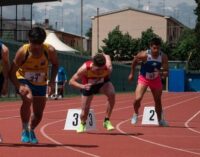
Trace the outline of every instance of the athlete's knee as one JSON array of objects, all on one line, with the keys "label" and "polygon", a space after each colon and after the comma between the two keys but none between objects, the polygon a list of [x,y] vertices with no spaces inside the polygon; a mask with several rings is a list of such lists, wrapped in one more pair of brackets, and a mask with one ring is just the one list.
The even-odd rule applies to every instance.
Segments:
[{"label": "athlete's knee", "polygon": [[137,103],[137,104],[141,102],[142,98],[142,96],[139,96],[135,98],[135,103]]}]

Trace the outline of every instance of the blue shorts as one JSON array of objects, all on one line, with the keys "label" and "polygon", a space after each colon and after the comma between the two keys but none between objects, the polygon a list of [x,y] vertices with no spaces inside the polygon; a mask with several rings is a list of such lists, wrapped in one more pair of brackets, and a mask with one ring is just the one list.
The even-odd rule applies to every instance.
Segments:
[{"label": "blue shorts", "polygon": [[46,96],[46,94],[47,86],[45,85],[40,86],[36,85],[34,85],[25,79],[18,79],[18,80],[21,84],[25,84],[28,85],[28,86],[32,92],[32,95],[35,96]]}]

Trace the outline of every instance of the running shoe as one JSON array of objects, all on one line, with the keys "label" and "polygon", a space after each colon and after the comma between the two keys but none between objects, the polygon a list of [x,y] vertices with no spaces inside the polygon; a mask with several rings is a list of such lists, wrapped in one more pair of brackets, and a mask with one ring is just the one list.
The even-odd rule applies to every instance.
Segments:
[{"label": "running shoe", "polygon": [[30,143],[35,144],[37,144],[38,143],[38,139],[37,139],[35,134],[33,130],[32,129],[29,133],[29,135]]},{"label": "running shoe", "polygon": [[29,131],[27,130],[23,130],[21,136],[21,142],[25,143],[29,143],[30,142],[29,135]]},{"label": "running shoe", "polygon": [[0,133],[0,143],[3,143],[3,139]]},{"label": "running shoe", "polygon": [[138,120],[138,114],[134,114],[131,120],[131,124],[136,124]]},{"label": "running shoe", "polygon": [[111,123],[110,120],[107,120],[103,122],[103,127],[107,129],[109,131],[114,130],[115,129]]},{"label": "running shoe", "polygon": [[77,133],[81,133],[86,132],[86,123],[80,123],[80,124],[77,130],[76,129]]},{"label": "running shoe", "polygon": [[159,122],[159,126],[162,127],[169,127],[168,123],[164,120],[160,120]]}]

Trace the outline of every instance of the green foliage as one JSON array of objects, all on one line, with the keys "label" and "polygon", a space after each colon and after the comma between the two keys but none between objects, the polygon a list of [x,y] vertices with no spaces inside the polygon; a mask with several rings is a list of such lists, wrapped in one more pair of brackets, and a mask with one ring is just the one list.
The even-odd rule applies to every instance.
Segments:
[{"label": "green foliage", "polygon": [[131,37],[128,33],[123,34],[119,29],[119,26],[118,26],[110,32],[109,31],[108,38],[103,40],[103,41],[105,44],[106,45],[102,47],[103,52],[110,55],[112,60],[118,61],[123,60],[131,60],[132,58],[132,57],[137,50],[137,41]]},{"label": "green foliage", "polygon": [[176,47],[173,51],[172,55],[174,60],[180,60],[184,61],[188,59],[189,55],[193,50],[194,52],[194,49],[196,42],[195,32],[193,30],[189,29],[185,29],[182,33],[178,42],[177,43]]},{"label": "green foliage", "polygon": [[195,10],[194,11],[197,16],[196,24],[194,32],[195,36],[195,47],[194,45],[195,49],[192,52],[190,58],[188,67],[190,68],[188,69],[196,70],[200,70],[200,62],[199,64],[200,58],[200,0],[195,0],[197,4],[197,6]]},{"label": "green foliage", "polygon": [[145,50],[149,48],[149,43],[152,38],[157,37],[159,36],[154,33],[152,28],[150,28],[148,29],[147,30],[142,32],[141,40],[140,38],[139,41],[139,47],[138,45],[139,50]]},{"label": "green foliage", "polygon": [[[147,29],[146,31],[142,32],[142,37],[138,39],[135,39],[130,36],[129,33],[125,33],[123,34],[120,30],[118,25],[117,27],[110,32],[109,31],[108,38],[107,38],[103,40],[105,46],[102,47],[102,51],[106,52],[105,53],[110,55],[112,60],[118,61],[125,60],[132,60],[133,56],[136,55],[137,52],[148,49],[150,40],[155,37],[159,37],[153,32],[152,28]],[[166,51],[171,52],[168,44],[163,42],[162,43],[162,50]]]},{"label": "green foliage", "polygon": [[91,40],[92,36],[92,29],[91,26],[85,34],[85,36],[89,37]]}]

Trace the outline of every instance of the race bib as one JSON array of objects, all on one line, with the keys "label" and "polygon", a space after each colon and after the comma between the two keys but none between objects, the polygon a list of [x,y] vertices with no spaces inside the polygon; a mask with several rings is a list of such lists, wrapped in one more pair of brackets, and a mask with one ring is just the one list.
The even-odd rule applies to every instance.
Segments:
[{"label": "race bib", "polygon": [[91,85],[102,83],[104,82],[104,78],[99,78],[97,79],[89,79],[88,82],[89,83],[93,84]]},{"label": "race bib", "polygon": [[146,76],[146,78],[152,80],[158,77],[159,76],[159,72],[155,72],[149,73],[147,71]]},{"label": "race bib", "polygon": [[45,73],[33,72],[26,72],[25,75],[25,79],[29,80],[27,81],[35,82],[39,83],[44,81],[45,79]]}]

